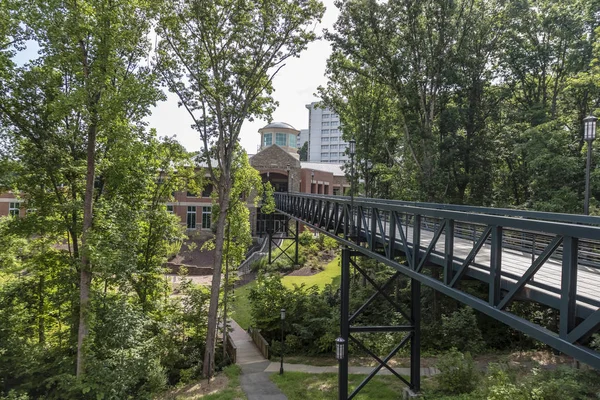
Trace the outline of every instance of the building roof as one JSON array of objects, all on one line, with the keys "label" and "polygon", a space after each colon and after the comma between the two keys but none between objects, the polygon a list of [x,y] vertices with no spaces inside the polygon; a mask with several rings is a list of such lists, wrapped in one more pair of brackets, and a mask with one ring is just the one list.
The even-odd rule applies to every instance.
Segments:
[{"label": "building roof", "polygon": [[260,129],[268,129],[272,128],[287,129],[296,130],[293,126],[287,123],[283,122],[272,122]]},{"label": "building roof", "polygon": [[301,169],[315,169],[313,170],[328,172],[333,173],[334,176],[345,176],[345,173],[342,168],[343,164],[324,163],[301,161]]}]

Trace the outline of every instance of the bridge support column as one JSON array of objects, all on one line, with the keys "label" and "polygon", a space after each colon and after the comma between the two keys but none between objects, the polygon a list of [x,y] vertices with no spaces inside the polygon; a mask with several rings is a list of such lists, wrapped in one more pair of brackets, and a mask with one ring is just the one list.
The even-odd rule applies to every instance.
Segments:
[{"label": "bridge support column", "polygon": [[338,377],[339,381],[338,388],[338,400],[348,400],[348,362],[349,356],[348,352],[349,346],[349,332],[350,328],[349,313],[350,270],[350,248],[343,248],[342,253],[341,277],[340,304],[341,311],[340,320],[340,337],[344,339],[344,347],[343,356],[339,363]]},{"label": "bridge support column", "polygon": [[420,392],[420,350],[421,334],[420,330],[421,314],[421,283],[415,279],[411,279],[411,321],[412,325],[411,348],[410,371],[410,377],[411,389],[415,392]]}]

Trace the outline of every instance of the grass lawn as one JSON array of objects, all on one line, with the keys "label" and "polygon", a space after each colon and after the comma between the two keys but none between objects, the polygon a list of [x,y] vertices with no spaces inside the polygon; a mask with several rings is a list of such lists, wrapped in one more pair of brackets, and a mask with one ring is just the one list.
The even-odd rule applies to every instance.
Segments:
[{"label": "grass lawn", "polygon": [[[295,372],[287,372],[282,375],[276,374],[272,374],[270,378],[290,400],[338,400],[338,375],[330,373],[322,374],[314,374]],[[365,386],[355,398],[365,400],[370,399],[385,400],[398,399],[402,397],[402,392],[406,385],[394,376],[376,376]],[[349,375],[349,393],[350,392],[367,376],[364,375]]]},{"label": "grass lawn", "polygon": [[339,264],[341,257],[337,256],[324,267],[323,271],[313,275],[307,276],[283,276],[282,281],[283,285],[288,288],[293,288],[294,284],[299,286],[304,283],[308,287],[316,285],[321,291],[328,284],[332,284],[336,278],[339,278],[341,270]]},{"label": "grass lawn", "polygon": [[254,281],[235,289],[235,300],[232,307],[231,312],[231,318],[235,320],[244,330],[247,330],[252,324],[251,310],[249,296],[250,290],[256,286],[256,282]]},{"label": "grass lawn", "polygon": [[[316,285],[321,290],[328,284],[336,284],[340,279],[339,255],[326,265],[322,271],[316,274],[308,276],[284,276],[281,281],[285,287],[291,289],[295,285],[299,286],[304,283],[308,287]],[[252,324],[251,311],[249,297],[250,290],[256,286],[256,282],[251,282],[241,287],[235,289],[235,301],[231,309],[231,316],[243,329],[247,330]]]}]

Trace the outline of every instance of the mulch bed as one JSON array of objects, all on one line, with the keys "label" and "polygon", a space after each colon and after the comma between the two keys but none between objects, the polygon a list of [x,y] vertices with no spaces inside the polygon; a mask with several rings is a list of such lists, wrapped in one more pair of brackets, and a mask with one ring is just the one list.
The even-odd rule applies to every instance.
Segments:
[{"label": "mulch bed", "polygon": [[303,267],[299,269],[294,271],[293,271],[288,274],[285,275],[288,276],[312,276],[322,271],[318,269],[313,269],[309,267]]}]

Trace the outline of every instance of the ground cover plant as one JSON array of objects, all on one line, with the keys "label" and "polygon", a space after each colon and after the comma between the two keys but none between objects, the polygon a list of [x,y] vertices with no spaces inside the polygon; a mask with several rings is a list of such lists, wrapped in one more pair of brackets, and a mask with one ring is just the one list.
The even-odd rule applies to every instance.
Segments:
[{"label": "ground cover plant", "polygon": [[[282,375],[274,374],[270,376],[272,380],[290,400],[303,400],[307,399],[316,400],[334,400],[338,399],[338,375],[330,373],[318,374],[313,374],[297,372],[286,372]],[[367,384],[354,399],[370,400],[374,399],[385,400],[397,400],[406,386],[399,379],[394,376],[376,376]],[[365,375],[349,374],[349,392],[361,382],[365,377]]]}]

